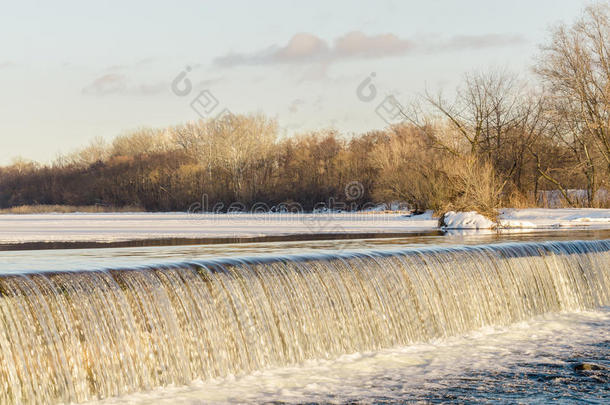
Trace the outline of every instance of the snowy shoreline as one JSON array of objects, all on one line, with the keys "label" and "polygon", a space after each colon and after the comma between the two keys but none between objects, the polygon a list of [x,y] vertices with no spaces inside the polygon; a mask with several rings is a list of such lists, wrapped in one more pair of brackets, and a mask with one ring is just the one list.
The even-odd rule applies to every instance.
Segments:
[{"label": "snowy shoreline", "polygon": [[[69,214],[32,214],[18,215],[12,214],[0,215],[0,244],[47,242],[106,242],[153,239],[192,238],[240,238],[305,234],[402,233],[439,230],[438,220],[429,213],[413,216],[406,216],[402,213],[385,213],[381,214],[359,213],[287,214],[203,214],[181,213],[73,213]],[[606,229],[610,228],[610,209],[503,209],[499,217],[499,227],[501,232],[553,229]],[[453,229],[489,229],[488,226],[469,226],[454,223]]]}]

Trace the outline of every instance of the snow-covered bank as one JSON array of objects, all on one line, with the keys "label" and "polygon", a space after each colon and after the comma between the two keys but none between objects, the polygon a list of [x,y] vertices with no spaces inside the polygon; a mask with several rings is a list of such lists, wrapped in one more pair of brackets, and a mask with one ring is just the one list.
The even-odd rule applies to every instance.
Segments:
[{"label": "snow-covered bank", "polygon": [[177,213],[135,213],[93,214],[79,213],[68,214],[0,215],[0,244],[34,242],[109,242],[151,239],[180,238],[239,238],[301,234],[372,233],[397,233],[437,230],[437,220],[428,215],[406,217],[402,214],[333,213],[327,214],[199,214]]},{"label": "snow-covered bank", "polygon": [[506,228],[538,228],[546,229],[551,228],[592,226],[601,227],[610,227],[610,209],[576,208],[551,209],[533,208],[525,209],[502,209],[499,218],[500,226]]},{"label": "snow-covered bank", "polygon": [[450,211],[444,214],[439,224],[443,229],[492,229],[496,228],[500,230],[521,229],[547,229],[571,227],[610,227],[610,209],[534,209],[501,209],[496,223],[474,211],[468,212],[458,212]]},{"label": "snow-covered bank", "polygon": [[[110,214],[58,214],[0,215],[0,243],[49,242],[103,242],[171,238],[221,238],[275,236],[295,234],[351,233],[401,233],[438,230],[438,220],[429,213],[408,217],[398,213],[373,214],[367,213],[291,214],[214,214],[161,213],[114,213]],[[500,228],[517,228],[521,230],[558,229],[577,227],[598,228],[610,228],[610,209],[507,209],[502,211],[499,218]],[[457,213],[455,218],[463,221],[453,221],[451,228],[472,229],[483,229],[492,221],[484,222],[469,213]]]}]

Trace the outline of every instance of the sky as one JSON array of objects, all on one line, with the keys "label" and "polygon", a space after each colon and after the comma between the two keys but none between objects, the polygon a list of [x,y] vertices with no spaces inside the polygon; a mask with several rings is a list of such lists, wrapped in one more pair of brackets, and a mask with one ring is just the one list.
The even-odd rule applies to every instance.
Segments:
[{"label": "sky", "polygon": [[107,140],[141,127],[162,127],[231,113],[262,113],[277,119],[285,136],[317,129],[335,129],[348,134],[383,128],[391,122],[385,102],[390,95],[402,105],[426,90],[452,93],[467,72],[501,68],[528,77],[540,45],[548,39],[548,30],[558,23],[574,21],[589,2],[577,0],[493,1],[489,0],[371,1],[120,1],[0,1],[0,165],[9,164],[16,156],[47,163],[101,136]]}]

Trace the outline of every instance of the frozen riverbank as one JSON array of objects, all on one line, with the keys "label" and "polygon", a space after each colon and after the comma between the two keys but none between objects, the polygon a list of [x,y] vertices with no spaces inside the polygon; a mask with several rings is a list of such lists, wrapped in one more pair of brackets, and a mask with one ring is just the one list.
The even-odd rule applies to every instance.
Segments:
[{"label": "frozen riverbank", "polygon": [[[289,235],[352,234],[427,232],[438,230],[438,219],[428,214],[408,217],[402,214],[354,213],[307,214],[199,214],[177,213],[109,213],[95,214],[78,213],[64,214],[0,215],[0,244],[48,242],[110,242],[155,239],[200,238],[248,238]],[[500,216],[500,224],[506,227],[524,230],[587,228],[610,228],[610,209],[504,209]]]}]

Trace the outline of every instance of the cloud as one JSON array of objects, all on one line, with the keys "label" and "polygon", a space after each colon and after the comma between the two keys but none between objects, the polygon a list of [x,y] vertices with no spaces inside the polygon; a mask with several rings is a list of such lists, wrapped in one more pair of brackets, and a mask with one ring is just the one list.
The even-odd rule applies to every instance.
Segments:
[{"label": "cloud", "polygon": [[315,59],[322,58],[329,54],[330,50],[325,41],[311,34],[305,33],[299,33],[294,35],[286,46],[277,49],[268,55],[270,58],[269,62],[284,63],[288,63],[304,61],[309,61]]},{"label": "cloud", "polygon": [[301,62],[308,62],[325,57],[329,52],[329,48],[325,41],[311,34],[305,33],[296,33],[290,40],[286,46],[280,47],[275,45],[251,54],[237,53],[231,53],[225,56],[215,59],[215,64],[221,66],[252,65]]},{"label": "cloud", "polygon": [[387,34],[372,36],[368,36],[358,31],[353,31],[335,40],[335,52],[337,56],[347,58],[352,57],[375,58],[385,57],[389,56],[402,55],[406,53],[415,46],[411,41],[402,39],[393,34]]},{"label": "cloud", "polygon": [[312,34],[306,33],[296,33],[285,46],[274,45],[260,51],[248,54],[242,53],[231,53],[215,60],[215,64],[222,66],[251,65],[314,62],[322,61],[327,62],[332,60],[359,57],[378,57],[389,56],[405,52],[409,46],[409,42],[400,39],[392,34],[388,34],[373,36],[368,36],[362,32],[354,31],[336,39],[332,47],[326,41]]},{"label": "cloud", "polygon": [[82,89],[82,93],[88,95],[94,95],[101,96],[121,93],[125,91],[127,87],[126,77],[121,74],[111,73],[102,76],[96,79],[90,84]]},{"label": "cloud", "polygon": [[91,83],[83,88],[81,93],[85,95],[99,96],[116,95],[127,95],[146,96],[155,95],[167,91],[169,84],[160,82],[152,84],[140,83],[142,84],[131,84],[125,75],[116,73],[108,73],[96,79]]},{"label": "cloud", "polygon": [[434,41],[430,41],[427,47],[429,51],[448,51],[474,49],[473,50],[479,49],[517,45],[518,45],[528,42],[525,38],[519,35],[493,34],[487,34],[483,35],[460,35],[452,37],[446,40]]},{"label": "cloud", "polygon": [[243,65],[294,64],[312,63],[317,62],[329,63],[340,60],[363,58],[380,58],[402,56],[416,52],[440,52],[467,49],[477,49],[516,45],[526,41],[519,35],[501,34],[463,35],[455,36],[445,39],[429,36],[414,40],[401,38],[391,33],[376,35],[368,35],[360,31],[353,31],[335,39],[331,45],[326,41],[310,33],[296,33],[285,46],[273,45],[258,51],[250,53],[239,53],[233,52],[215,59],[214,64],[223,67],[229,67]]}]

